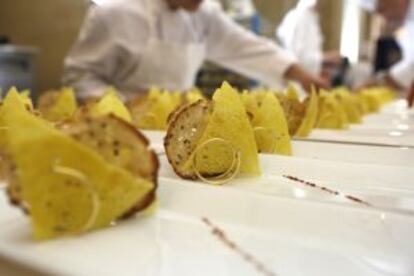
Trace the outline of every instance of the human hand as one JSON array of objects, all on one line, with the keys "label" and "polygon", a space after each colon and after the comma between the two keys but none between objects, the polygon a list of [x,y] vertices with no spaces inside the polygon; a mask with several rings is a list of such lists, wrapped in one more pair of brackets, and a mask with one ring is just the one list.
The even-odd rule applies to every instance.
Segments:
[{"label": "human hand", "polygon": [[386,86],[396,90],[402,91],[405,88],[403,87],[391,77],[391,75],[387,73],[379,73],[376,77],[367,81],[354,90],[359,91],[365,88],[367,88],[377,86]]},{"label": "human hand", "polygon": [[287,79],[296,81],[300,83],[305,90],[309,93],[311,92],[313,86],[317,89],[315,90],[324,89],[329,89],[330,87],[329,82],[321,78],[314,76],[308,73],[304,70],[299,66],[300,65],[295,64],[291,66],[290,66],[286,72],[285,74],[285,78]]},{"label": "human hand", "polygon": [[340,65],[342,62],[342,57],[338,51],[327,51],[329,52],[325,52],[323,56],[323,63],[326,64]]},{"label": "human hand", "polygon": [[408,106],[409,108],[413,107],[414,103],[414,84],[413,84],[407,98]]}]

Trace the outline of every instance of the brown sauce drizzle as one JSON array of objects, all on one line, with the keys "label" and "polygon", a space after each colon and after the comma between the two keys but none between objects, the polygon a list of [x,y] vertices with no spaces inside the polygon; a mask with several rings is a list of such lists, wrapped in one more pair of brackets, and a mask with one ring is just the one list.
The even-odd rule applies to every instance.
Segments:
[{"label": "brown sauce drizzle", "polygon": [[227,247],[242,257],[244,261],[245,261],[255,267],[256,270],[260,273],[267,276],[276,276],[276,274],[270,270],[266,268],[264,264],[257,259],[251,254],[245,251],[236,244],[236,243],[229,239],[225,232],[217,226],[212,223],[208,218],[203,217],[202,220],[211,230],[212,235],[216,237],[220,241]]},{"label": "brown sauce drizzle", "polygon": [[368,206],[372,206],[371,204],[366,201],[351,195],[343,194],[341,192],[325,187],[316,184],[308,181],[303,180],[293,176],[286,175],[282,176],[288,179],[305,185],[311,187],[316,188],[333,195],[337,196],[341,196],[341,195],[345,198],[354,202]]}]

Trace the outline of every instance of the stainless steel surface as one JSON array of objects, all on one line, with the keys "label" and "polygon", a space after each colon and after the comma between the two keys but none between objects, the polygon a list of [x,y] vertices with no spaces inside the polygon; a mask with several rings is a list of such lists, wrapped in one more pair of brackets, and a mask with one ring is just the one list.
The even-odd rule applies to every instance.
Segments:
[{"label": "stainless steel surface", "polygon": [[32,97],[35,98],[36,96],[35,81],[35,71],[33,61],[34,57],[37,52],[36,48],[30,47],[10,45],[4,45],[0,47],[0,89],[3,95],[7,92],[10,87],[15,86],[18,90],[29,89],[32,91]]}]

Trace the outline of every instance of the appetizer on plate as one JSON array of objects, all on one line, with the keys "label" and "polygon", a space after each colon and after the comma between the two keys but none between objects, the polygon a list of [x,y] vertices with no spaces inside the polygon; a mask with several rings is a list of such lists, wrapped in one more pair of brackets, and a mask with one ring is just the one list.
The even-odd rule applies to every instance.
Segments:
[{"label": "appetizer on plate", "polygon": [[252,126],[253,126],[257,145],[260,153],[274,153],[286,155],[291,155],[292,151],[290,137],[287,124],[283,110],[275,94],[269,91],[247,92],[246,90],[242,95],[242,99],[250,119]]},{"label": "appetizer on plate", "polygon": [[33,234],[36,239],[45,239],[77,234],[105,227],[122,218],[130,217],[132,214],[149,212],[156,204],[155,192],[157,185],[158,160],[154,152],[148,149],[148,142],[144,136],[127,122],[112,114],[97,116],[85,115],[55,126],[28,111],[18,93],[9,93],[2,105],[0,116],[0,125],[6,129],[2,145],[6,157],[7,169],[8,194],[15,205],[25,210],[30,217],[33,229]]},{"label": "appetizer on plate", "polygon": [[[8,127],[0,120],[0,181],[3,181],[7,170],[8,165],[5,159],[6,159],[4,150],[5,140],[5,134],[8,129]],[[30,97],[30,93],[31,92],[27,91],[18,92],[16,88],[12,87],[8,92],[7,94],[11,94],[14,95],[19,98],[19,100],[27,111],[33,112],[33,105],[32,101]],[[4,102],[0,101],[0,117],[2,112],[3,103]]]},{"label": "appetizer on plate", "polygon": [[319,110],[318,99],[317,91],[313,90],[310,96],[304,102],[300,101],[293,87],[290,87],[286,95],[278,93],[277,96],[285,114],[287,122],[288,122],[289,134],[294,137],[307,137],[315,126]]},{"label": "appetizer on plate", "polygon": [[185,93],[178,92],[162,91],[156,88],[152,88],[147,95],[141,96],[134,99],[127,103],[127,105],[132,115],[133,123],[136,127],[144,129],[161,130],[167,129],[168,122],[168,118],[175,109],[179,106],[195,102],[200,99],[204,99],[204,97],[199,90],[195,89]]},{"label": "appetizer on plate", "polygon": [[[256,176],[261,174],[254,132],[240,96],[227,82],[214,93],[212,101],[200,100],[181,108],[171,116],[169,125],[164,143],[168,160],[177,174],[183,178],[190,179],[200,178],[206,180],[207,178],[227,180],[236,175],[249,176]],[[217,184],[224,182],[218,180]]]},{"label": "appetizer on plate", "polygon": [[317,121],[316,126],[317,128],[328,129],[346,129],[349,123],[346,112],[343,106],[337,99],[335,96],[335,94],[327,91],[321,90],[319,97],[319,112]]},{"label": "appetizer on plate", "polygon": [[383,105],[389,102],[395,98],[395,92],[390,89],[386,87],[371,87],[373,88],[368,88],[361,90],[358,94],[359,98],[364,104],[366,108],[366,113],[374,113],[378,112]]},{"label": "appetizer on plate", "polygon": [[358,124],[362,122],[363,113],[363,109],[359,103],[359,101],[356,95],[351,94],[350,91],[345,88],[338,88],[332,91],[332,93],[334,93],[337,100],[343,107],[346,113],[347,119],[348,120],[350,124]]},{"label": "appetizer on plate", "polygon": [[40,96],[38,101],[37,108],[43,118],[50,121],[57,122],[63,121],[69,118],[73,117],[78,108],[76,98],[73,89],[68,88],[64,88],[59,91],[51,91],[45,92]]}]

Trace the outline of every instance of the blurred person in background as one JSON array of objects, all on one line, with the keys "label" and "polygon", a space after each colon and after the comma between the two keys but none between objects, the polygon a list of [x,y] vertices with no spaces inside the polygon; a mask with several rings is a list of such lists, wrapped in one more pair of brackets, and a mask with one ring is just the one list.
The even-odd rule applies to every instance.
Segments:
[{"label": "blurred person in background", "polygon": [[323,36],[320,24],[319,12],[320,10],[320,1],[316,0],[299,0],[296,6],[286,14],[281,23],[276,30],[276,36],[284,48],[292,52],[298,59],[300,64],[309,72],[315,75],[321,75],[330,82],[333,78],[332,67],[339,67],[342,63],[342,58],[337,51],[323,52]]},{"label": "blurred person in background", "polygon": [[163,89],[183,91],[193,88],[196,75],[205,59],[272,86],[278,85],[282,79],[298,81],[307,91],[313,85],[327,87],[326,82],[319,78],[308,73],[299,66],[293,56],[270,41],[245,30],[230,19],[224,12],[208,1],[198,0],[122,0],[106,2],[102,5],[94,6],[89,12],[76,42],[65,61],[64,84],[76,88],[79,98],[100,97],[107,86],[114,86],[127,98],[131,98],[155,86]]},{"label": "blurred person in background", "polygon": [[388,70],[377,73],[374,79],[368,82],[367,85],[386,85],[398,90],[405,91],[411,91],[408,96],[409,104],[412,105],[414,98],[414,25],[414,0],[359,0],[360,6],[372,12],[378,13],[386,20],[386,24],[401,27],[396,29],[400,29],[401,30],[399,38],[400,45],[402,49],[402,60],[395,64]]}]

